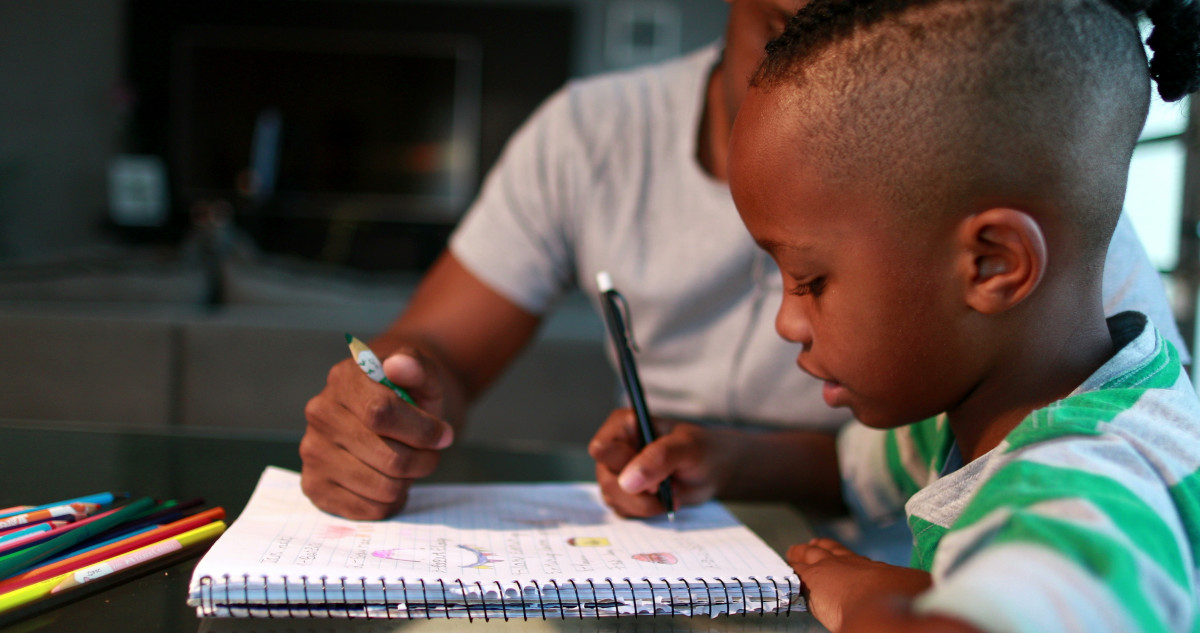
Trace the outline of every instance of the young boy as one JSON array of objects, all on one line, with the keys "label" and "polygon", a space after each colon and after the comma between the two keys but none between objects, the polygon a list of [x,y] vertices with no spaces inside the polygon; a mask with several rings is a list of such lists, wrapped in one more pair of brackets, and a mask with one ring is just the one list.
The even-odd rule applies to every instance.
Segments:
[{"label": "young boy", "polygon": [[[1195,631],[1199,626],[1196,553],[1200,542],[1200,404],[1174,349],[1139,312],[1103,317],[1100,284],[1106,246],[1121,209],[1130,156],[1148,108],[1147,67],[1131,2],[1099,0],[817,0],[800,11],[769,51],[735,123],[730,159],[730,185],[744,224],[779,265],[786,289],[775,327],[785,338],[801,345],[798,366],[823,381],[826,403],[850,408],[862,424],[848,427],[837,440],[841,474],[849,504],[876,518],[904,508],[914,535],[913,569],[872,562],[825,538],[791,548],[787,557],[804,582],[812,612],[833,631]],[[1197,75],[1197,5],[1184,1],[1153,4],[1155,62],[1149,66],[1165,99],[1195,90]],[[692,430],[690,441],[666,439],[656,469],[647,462],[605,492],[619,508],[628,494],[643,496],[669,471],[693,486],[700,479],[722,489],[739,469],[687,470],[714,441]],[[799,477],[787,483],[802,489],[814,483]]]},{"label": "young boy", "polygon": [[[1097,0],[961,0],[865,3],[833,0],[806,7],[772,46],[735,126],[730,165],[732,193],[748,230],[779,264],[787,288],[776,329],[803,347],[797,363],[824,382],[827,404],[850,407],[865,427],[851,427],[838,441],[851,504],[879,513],[903,505],[915,537],[914,571],[870,562],[825,539],[792,548],[787,558],[805,581],[814,614],[834,630],[858,616],[864,628],[895,631],[904,623],[921,630],[1197,630],[1197,549],[1200,539],[1200,404],[1172,346],[1137,312],[1104,319],[1099,285],[1105,250],[1122,205],[1129,160],[1148,107],[1147,66],[1130,4]],[[1153,4],[1155,63],[1149,68],[1165,98],[1177,98],[1197,85],[1196,5]],[[901,602],[877,603],[888,594],[901,596]]]}]

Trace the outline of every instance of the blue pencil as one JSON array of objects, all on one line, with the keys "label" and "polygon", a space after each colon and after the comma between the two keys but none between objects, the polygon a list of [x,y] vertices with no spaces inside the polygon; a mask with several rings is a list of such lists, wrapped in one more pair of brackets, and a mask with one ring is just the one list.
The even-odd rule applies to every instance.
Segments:
[{"label": "blue pencil", "polygon": [[104,506],[110,505],[118,498],[127,498],[128,494],[115,494],[111,492],[103,492],[76,498],[51,503],[32,507],[17,511],[0,514],[0,519],[24,513],[53,508],[53,507],[75,503],[92,503]]},{"label": "blue pencil", "polygon": [[64,520],[56,520],[54,521],[48,521],[36,524],[32,526],[7,531],[0,535],[0,542],[41,532],[48,531],[68,522]]}]

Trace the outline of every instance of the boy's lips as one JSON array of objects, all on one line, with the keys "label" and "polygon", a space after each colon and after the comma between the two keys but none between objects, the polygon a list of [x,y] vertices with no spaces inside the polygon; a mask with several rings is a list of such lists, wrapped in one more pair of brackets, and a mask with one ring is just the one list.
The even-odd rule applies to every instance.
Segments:
[{"label": "boy's lips", "polygon": [[847,392],[846,388],[839,382],[831,378],[826,378],[822,374],[807,367],[803,363],[798,361],[797,363],[800,369],[824,383],[822,392],[823,398],[827,405],[831,407],[847,406],[849,402],[846,402]]},{"label": "boy's lips", "polygon": [[845,398],[847,394],[846,390],[840,383],[830,380],[824,380],[822,395],[826,404],[831,407],[835,407],[846,406]]}]

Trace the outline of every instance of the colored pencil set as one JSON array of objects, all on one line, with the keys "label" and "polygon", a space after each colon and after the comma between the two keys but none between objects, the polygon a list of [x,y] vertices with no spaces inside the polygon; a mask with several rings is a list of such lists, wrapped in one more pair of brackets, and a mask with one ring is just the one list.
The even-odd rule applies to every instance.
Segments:
[{"label": "colored pencil set", "polygon": [[20,506],[0,510],[0,615],[32,603],[73,590],[104,577],[131,576],[154,561],[167,558],[185,550],[193,551],[209,546],[225,529],[225,510],[220,507],[205,509],[203,499],[157,502],[149,497],[130,501],[129,495],[105,492],[38,506]]}]

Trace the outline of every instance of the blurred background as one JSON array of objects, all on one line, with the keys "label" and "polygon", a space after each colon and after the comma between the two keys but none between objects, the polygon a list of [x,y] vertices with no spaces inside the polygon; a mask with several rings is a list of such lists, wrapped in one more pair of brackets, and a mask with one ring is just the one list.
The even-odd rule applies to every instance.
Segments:
[{"label": "blurred background", "polygon": [[[5,0],[0,7],[0,418],[207,431],[300,435],[305,401],[322,388],[328,367],[348,355],[342,332],[369,339],[401,310],[417,279],[441,248],[511,133],[549,93],[571,78],[648,63],[694,50],[720,37],[729,7],[719,0],[65,0]],[[603,357],[603,327],[582,297],[568,297],[545,325],[536,343],[475,408],[470,438],[506,442],[585,442],[606,413],[617,387]],[[1191,104],[1156,104],[1136,156],[1127,204],[1139,234],[1168,286],[1181,327],[1194,347],[1200,257],[1200,169]],[[513,410],[526,422],[512,429]]]}]

